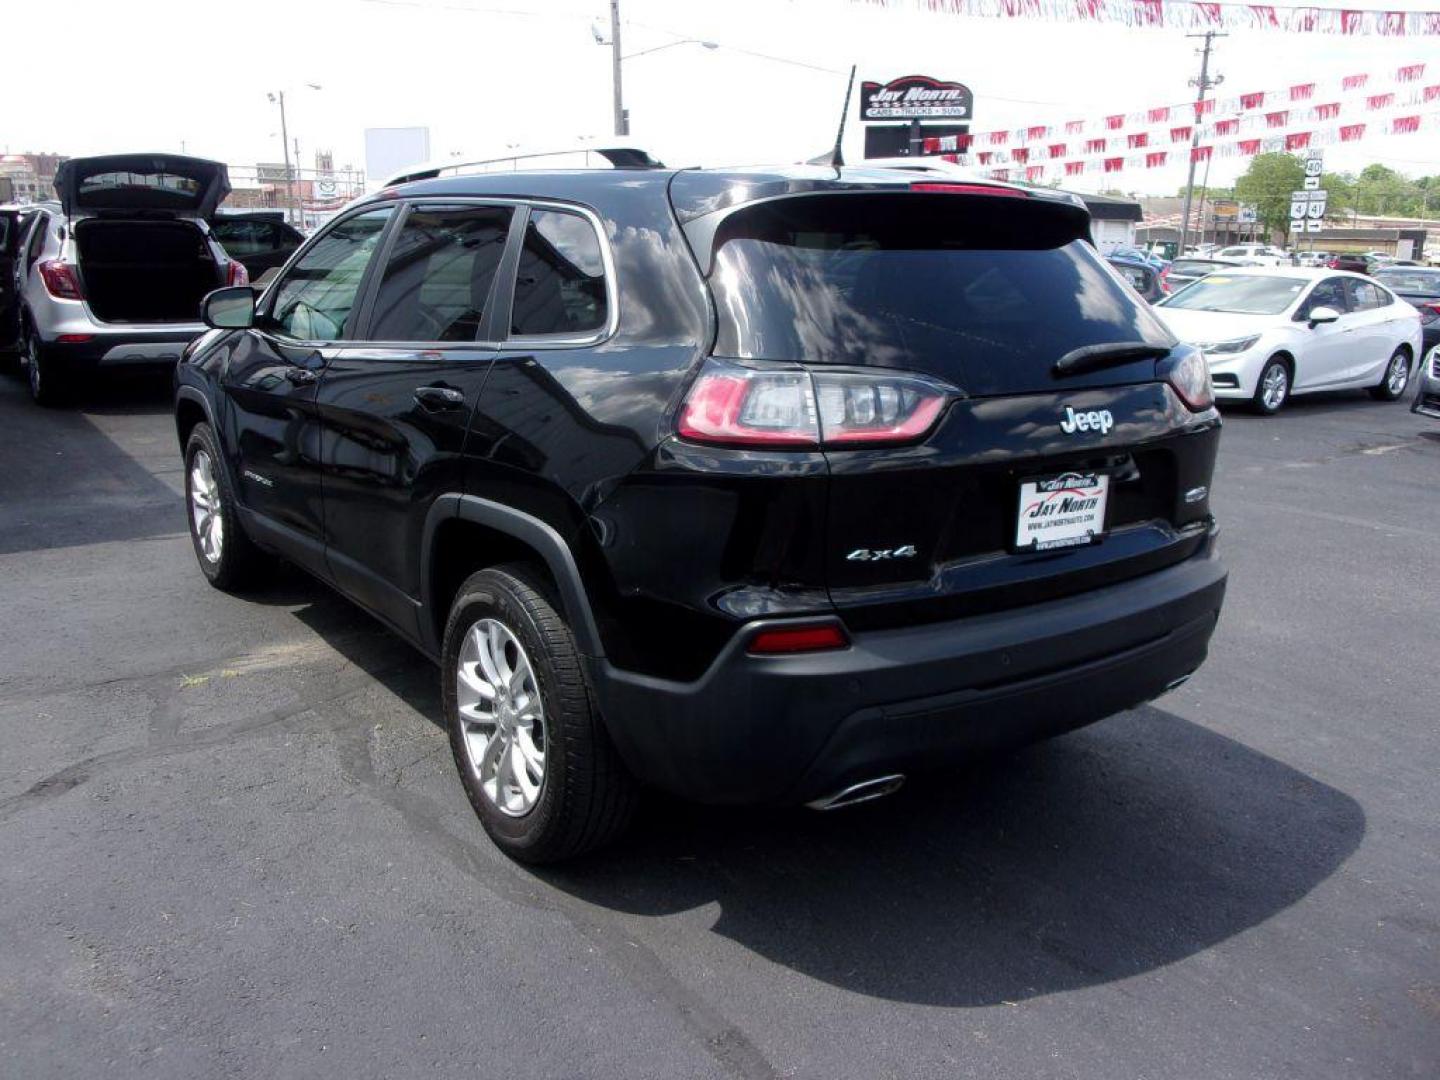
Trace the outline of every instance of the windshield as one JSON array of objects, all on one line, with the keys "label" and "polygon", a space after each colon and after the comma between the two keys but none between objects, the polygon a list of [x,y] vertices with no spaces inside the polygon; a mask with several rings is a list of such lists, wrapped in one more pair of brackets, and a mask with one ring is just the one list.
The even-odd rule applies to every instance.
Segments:
[{"label": "windshield", "polygon": [[763,203],[731,215],[719,228],[710,276],[720,322],[715,354],[734,358],[902,368],[934,374],[976,396],[1049,386],[1053,362],[1072,349],[1092,344],[1139,343],[1173,346],[1171,335],[1076,233],[1070,212],[1015,199],[937,195],[814,196]]},{"label": "windshield", "polygon": [[1292,305],[1309,283],[1308,279],[1270,276],[1248,276],[1213,273],[1199,279],[1182,291],[1162,302],[1162,306],[1175,309],[1244,314],[1280,314]]},{"label": "windshield", "polygon": [[1396,292],[1407,293],[1440,294],[1440,271],[1430,271],[1419,269],[1392,269],[1375,274],[1376,279]]}]

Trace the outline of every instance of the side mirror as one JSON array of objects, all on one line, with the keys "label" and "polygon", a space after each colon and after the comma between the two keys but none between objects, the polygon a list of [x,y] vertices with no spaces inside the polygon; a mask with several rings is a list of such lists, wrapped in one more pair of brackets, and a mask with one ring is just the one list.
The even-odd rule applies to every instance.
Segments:
[{"label": "side mirror", "polygon": [[222,288],[212,291],[203,300],[201,306],[201,319],[207,326],[217,329],[247,329],[255,324],[255,293],[249,285]]},{"label": "side mirror", "polygon": [[1309,326],[1313,329],[1316,325],[1334,323],[1340,318],[1340,313],[1331,307],[1325,306],[1319,306],[1312,309],[1309,314]]}]

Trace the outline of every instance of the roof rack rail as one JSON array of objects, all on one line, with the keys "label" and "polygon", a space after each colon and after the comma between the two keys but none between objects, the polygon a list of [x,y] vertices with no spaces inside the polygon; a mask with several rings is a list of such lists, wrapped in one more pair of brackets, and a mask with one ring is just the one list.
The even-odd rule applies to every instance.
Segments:
[{"label": "roof rack rail", "polygon": [[522,171],[548,169],[645,169],[664,168],[663,164],[638,145],[617,141],[599,144],[585,142],[562,148],[528,150],[480,159],[447,159],[410,166],[387,178],[382,187],[388,187],[407,182],[438,177],[476,173]]}]

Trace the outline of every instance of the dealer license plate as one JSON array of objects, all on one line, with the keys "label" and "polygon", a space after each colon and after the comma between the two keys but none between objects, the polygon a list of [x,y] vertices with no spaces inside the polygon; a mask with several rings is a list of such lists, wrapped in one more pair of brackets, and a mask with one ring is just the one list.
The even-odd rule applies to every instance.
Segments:
[{"label": "dealer license plate", "polygon": [[1021,485],[1015,547],[1024,550],[1047,550],[1089,544],[1103,535],[1108,492],[1109,476],[1102,473],[1068,472],[1057,476],[1024,481]]}]

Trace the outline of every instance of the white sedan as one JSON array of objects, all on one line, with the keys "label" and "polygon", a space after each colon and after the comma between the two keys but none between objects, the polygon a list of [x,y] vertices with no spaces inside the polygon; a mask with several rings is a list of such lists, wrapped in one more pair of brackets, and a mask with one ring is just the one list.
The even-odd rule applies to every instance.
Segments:
[{"label": "white sedan", "polygon": [[1258,412],[1272,415],[1294,394],[1363,387],[1379,400],[1396,400],[1404,394],[1421,353],[1422,333],[1418,310],[1375,281],[1361,274],[1323,269],[1253,267],[1210,274],[1155,305],[1155,311],[1180,340],[1198,346],[1206,355],[1216,398],[1251,402]]}]

